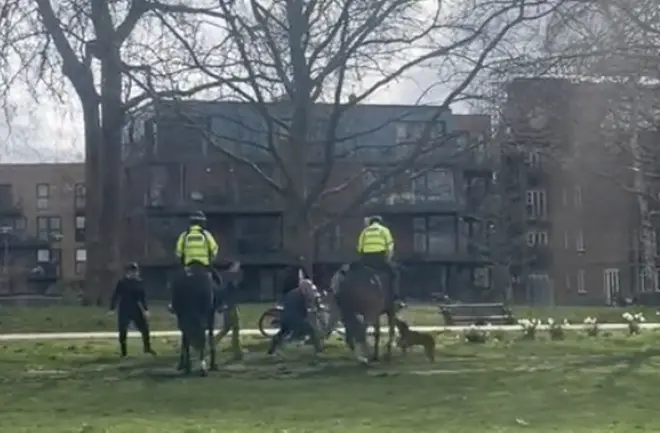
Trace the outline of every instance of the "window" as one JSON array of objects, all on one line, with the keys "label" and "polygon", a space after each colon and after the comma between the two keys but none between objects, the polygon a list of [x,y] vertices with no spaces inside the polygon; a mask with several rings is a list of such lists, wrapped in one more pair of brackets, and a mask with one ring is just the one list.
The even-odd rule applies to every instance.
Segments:
[{"label": "window", "polygon": [[320,233],[318,241],[318,248],[320,253],[328,253],[340,251],[342,246],[342,235],[341,228],[339,225],[335,225],[327,228]]},{"label": "window", "polygon": [[57,237],[62,234],[61,225],[61,218],[58,216],[46,216],[42,217],[37,217],[37,235],[38,239],[44,241],[48,241],[57,240]]},{"label": "window", "polygon": [[656,269],[651,273],[650,277],[647,277],[648,273],[646,267],[642,267],[640,275],[640,291],[644,292],[651,291],[656,291],[660,290],[660,287],[658,287],[658,280],[659,276],[658,273],[658,269]]},{"label": "window", "polygon": [[45,263],[49,263],[51,259],[51,255],[50,250],[46,249],[41,249],[37,250],[37,263],[41,264]]},{"label": "window", "polygon": [[545,190],[529,190],[526,194],[527,214],[529,219],[543,219],[547,217],[547,195]]},{"label": "window", "polygon": [[574,189],[574,205],[576,209],[581,209],[582,207],[582,190],[581,186],[576,186]]},{"label": "window", "polygon": [[620,290],[620,274],[619,269],[615,268],[609,268],[604,270],[604,284],[605,292],[607,300],[607,304],[611,304],[618,294]]},{"label": "window", "polygon": [[454,174],[452,170],[448,169],[433,169],[413,180],[413,195],[416,201],[440,201],[451,202],[455,200],[455,191]]},{"label": "window", "polygon": [[527,242],[529,246],[548,245],[549,239],[548,230],[529,230],[527,233]]},{"label": "window", "polygon": [[247,254],[280,251],[282,247],[282,219],[278,217],[266,216],[251,216],[241,218],[236,220],[236,230],[238,242],[238,252],[242,254]]},{"label": "window", "polygon": [[456,252],[456,240],[457,236],[454,217],[448,216],[431,216],[427,217],[419,217],[413,218],[413,245],[415,253],[444,254],[452,254]]},{"label": "window", "polygon": [[79,215],[75,217],[75,242],[85,242],[86,238],[85,239],[86,217],[83,215]]},{"label": "window", "polygon": [[49,208],[49,202],[51,194],[51,186],[46,183],[37,184],[36,189],[37,202],[36,204],[38,210],[44,210]]},{"label": "window", "polygon": [[541,163],[541,155],[539,150],[537,149],[531,149],[526,153],[525,158],[526,162],[529,166],[533,168],[537,168],[540,167]]},{"label": "window", "polygon": [[568,231],[564,231],[564,247],[565,249],[569,249],[570,247],[570,242],[569,235]]},{"label": "window", "polygon": [[81,183],[76,183],[74,189],[74,205],[76,210],[80,210],[85,209],[86,205],[86,188],[85,184]]},{"label": "window", "polygon": [[446,126],[444,122],[438,122],[432,125],[427,124],[430,122],[408,121],[410,122],[405,122],[397,123],[395,127],[395,144],[406,144],[413,143],[422,138],[426,129],[428,128],[428,138],[433,139],[437,138],[445,133]]},{"label": "window", "polygon": [[583,231],[580,229],[577,234],[576,239],[576,251],[580,252],[584,252],[585,250],[585,243]]},{"label": "window", "polygon": [[587,292],[585,282],[585,271],[581,269],[577,271],[577,292],[580,294],[586,294]]},{"label": "window", "polygon": [[0,204],[4,207],[9,207],[13,205],[13,186],[10,184],[0,184]]},{"label": "window", "polygon": [[79,275],[83,274],[85,273],[86,263],[86,249],[82,248],[78,248],[75,252],[75,273]]}]

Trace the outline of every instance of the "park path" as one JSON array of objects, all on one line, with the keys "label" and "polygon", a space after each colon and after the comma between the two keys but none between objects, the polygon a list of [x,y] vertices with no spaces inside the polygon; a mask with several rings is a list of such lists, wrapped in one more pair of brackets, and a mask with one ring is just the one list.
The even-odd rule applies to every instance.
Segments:
[{"label": "park path", "polygon": [[[52,332],[45,333],[8,333],[0,334],[0,341],[19,341],[42,340],[92,340],[116,338],[117,332],[68,332],[64,333]],[[471,326],[413,326],[412,329],[422,332],[459,332],[467,330]],[[482,329],[497,331],[521,331],[520,325],[494,325],[487,327],[482,327]],[[619,330],[626,330],[628,325],[624,323],[608,323],[599,325],[599,329],[608,331]],[[151,335],[155,337],[174,337],[179,335],[179,331],[174,330],[168,331],[152,331]],[[241,335],[250,336],[257,336],[261,335],[258,329],[241,329]],[[562,326],[566,330],[572,330],[577,331],[586,329],[585,325],[580,324],[576,325],[570,325]],[[644,329],[660,329],[660,323],[645,323],[640,326]],[[129,338],[135,338],[141,335],[136,332],[129,332]],[[542,330],[547,329],[547,325],[540,325],[537,329]]]}]

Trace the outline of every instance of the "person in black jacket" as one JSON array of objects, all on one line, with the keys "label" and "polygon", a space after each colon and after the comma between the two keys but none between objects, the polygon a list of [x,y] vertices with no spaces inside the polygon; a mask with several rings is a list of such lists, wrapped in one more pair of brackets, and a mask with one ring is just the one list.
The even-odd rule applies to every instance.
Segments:
[{"label": "person in black jacket", "polygon": [[117,309],[117,316],[118,336],[121,354],[122,358],[127,355],[127,346],[126,342],[128,327],[132,322],[142,335],[143,347],[145,353],[155,354],[151,347],[148,322],[148,309],[143,281],[140,277],[140,273],[139,266],[135,263],[130,263],[126,268],[126,274],[118,281],[111,300],[109,315]]},{"label": "person in black jacket", "polygon": [[298,257],[298,263],[291,266],[286,270],[284,278],[282,283],[282,287],[281,294],[286,295],[290,291],[298,287],[301,275],[304,278],[308,278],[302,265],[302,257]]}]

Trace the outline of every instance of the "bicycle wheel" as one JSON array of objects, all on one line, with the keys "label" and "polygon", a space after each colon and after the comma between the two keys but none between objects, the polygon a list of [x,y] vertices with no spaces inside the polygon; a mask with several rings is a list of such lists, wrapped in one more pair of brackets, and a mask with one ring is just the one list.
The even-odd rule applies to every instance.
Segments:
[{"label": "bicycle wheel", "polygon": [[267,338],[272,338],[276,333],[279,329],[281,311],[276,308],[268,308],[261,316],[258,323],[258,327],[261,335]]}]

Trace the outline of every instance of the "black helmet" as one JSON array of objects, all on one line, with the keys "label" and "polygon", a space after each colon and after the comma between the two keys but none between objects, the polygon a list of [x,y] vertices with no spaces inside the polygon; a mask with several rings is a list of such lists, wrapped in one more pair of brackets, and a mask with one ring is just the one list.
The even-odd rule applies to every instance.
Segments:
[{"label": "black helmet", "polygon": [[378,223],[382,223],[382,217],[378,215],[376,215],[368,217],[368,222],[369,224]]},{"label": "black helmet", "polygon": [[205,214],[201,211],[197,211],[193,213],[192,213],[189,218],[190,222],[197,223],[201,223],[206,222],[206,218]]},{"label": "black helmet", "polygon": [[139,265],[135,262],[130,262],[125,266],[125,270],[127,271],[131,271],[135,272],[139,271]]}]

